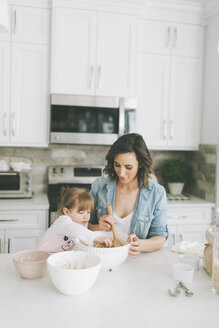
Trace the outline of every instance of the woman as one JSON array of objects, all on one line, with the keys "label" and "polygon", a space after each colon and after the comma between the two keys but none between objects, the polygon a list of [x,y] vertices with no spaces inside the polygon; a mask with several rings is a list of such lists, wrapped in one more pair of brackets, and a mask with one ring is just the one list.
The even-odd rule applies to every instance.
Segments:
[{"label": "woman", "polygon": [[[150,154],[141,135],[134,133],[121,136],[111,147],[106,157],[107,163],[104,172],[108,177],[97,178],[93,183],[90,192],[94,200],[94,211],[91,216],[89,227],[92,230],[101,230],[110,231],[113,224],[116,224],[116,230],[127,234],[131,234],[129,238],[131,242],[129,253],[132,257],[136,257],[140,252],[148,252],[160,249],[168,236],[167,225],[167,203],[165,189],[160,185],[154,182],[150,179],[152,172],[152,162]],[[107,215],[106,205],[109,201],[113,208],[114,216]]]}]

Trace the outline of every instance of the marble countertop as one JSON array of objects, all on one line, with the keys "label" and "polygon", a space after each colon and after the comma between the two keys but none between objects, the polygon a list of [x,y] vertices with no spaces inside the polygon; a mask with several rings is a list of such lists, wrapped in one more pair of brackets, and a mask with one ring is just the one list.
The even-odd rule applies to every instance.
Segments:
[{"label": "marble countertop", "polygon": [[188,207],[186,208],[193,207],[205,207],[212,208],[216,205],[213,203],[205,200],[191,195],[189,200],[168,200],[168,207]]},{"label": "marble countertop", "polygon": [[44,210],[49,209],[49,203],[48,199],[47,194],[41,193],[33,193],[33,194],[32,198],[24,199],[0,199],[0,210],[29,210],[42,209]]},{"label": "marble countertop", "polygon": [[130,257],[120,266],[111,272],[107,271],[100,272],[96,282],[86,294],[78,296],[66,296],[57,291],[50,280],[47,271],[42,278],[34,280],[28,280],[20,278],[15,269],[10,255],[0,255],[0,322],[4,322],[4,326],[8,328],[16,327],[29,328],[64,328],[68,327],[89,328],[124,328],[143,327],[158,328],[162,327],[167,328],[175,327],[180,328],[204,328],[209,327],[214,328],[218,327],[219,321],[219,295],[212,294],[211,285],[211,279],[202,266],[194,275],[194,280],[189,286],[194,293],[193,297],[187,297],[182,290],[178,297],[170,297],[167,289],[175,285],[171,275],[171,265],[179,261],[179,254],[172,252],[166,248],[156,252],[140,254],[136,259]]}]

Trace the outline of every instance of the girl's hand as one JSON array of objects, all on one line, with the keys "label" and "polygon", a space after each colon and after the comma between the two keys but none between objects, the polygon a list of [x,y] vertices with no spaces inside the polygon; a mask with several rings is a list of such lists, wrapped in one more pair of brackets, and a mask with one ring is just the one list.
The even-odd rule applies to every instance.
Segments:
[{"label": "girl's hand", "polygon": [[114,220],[113,216],[108,215],[104,215],[100,217],[99,222],[99,226],[100,230],[105,231],[111,231],[112,229],[112,225],[115,224],[115,220]]},{"label": "girl's hand", "polygon": [[110,239],[102,237],[96,237],[95,240],[97,243],[102,244],[103,244],[107,247],[111,247],[112,245],[112,241]]},{"label": "girl's hand", "polygon": [[129,255],[134,258],[135,258],[139,255],[140,251],[140,241],[136,235],[135,234],[131,234],[128,238],[128,242],[131,242],[129,250]]}]

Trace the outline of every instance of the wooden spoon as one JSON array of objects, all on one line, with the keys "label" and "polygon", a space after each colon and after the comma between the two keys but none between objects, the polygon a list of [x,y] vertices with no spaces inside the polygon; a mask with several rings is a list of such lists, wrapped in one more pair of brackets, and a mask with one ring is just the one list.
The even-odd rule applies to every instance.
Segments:
[{"label": "wooden spoon", "polygon": [[[114,239],[113,242],[113,246],[116,247],[123,246],[123,245],[120,241],[117,235],[115,230],[115,226],[113,225],[112,224],[113,239]],[[107,202],[107,211],[108,215],[109,215],[113,216],[112,209],[110,202]]]}]

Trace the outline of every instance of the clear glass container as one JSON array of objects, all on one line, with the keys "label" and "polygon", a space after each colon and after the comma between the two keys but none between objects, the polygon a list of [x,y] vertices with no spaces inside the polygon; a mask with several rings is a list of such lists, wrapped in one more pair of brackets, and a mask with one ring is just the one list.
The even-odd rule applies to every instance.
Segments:
[{"label": "clear glass container", "polygon": [[212,269],[212,289],[215,294],[219,294],[219,227],[217,226],[215,230],[215,234],[213,246],[213,252]]}]

